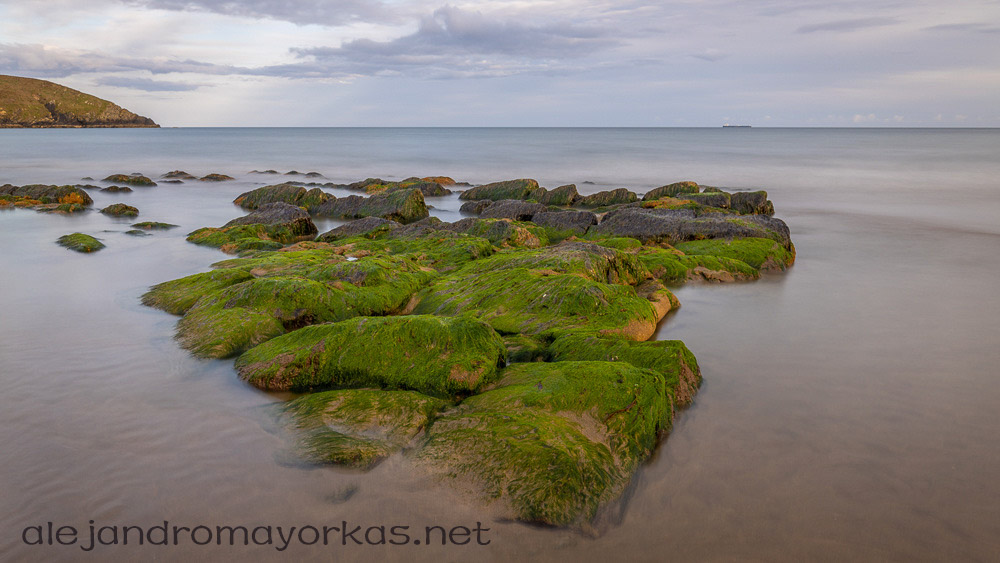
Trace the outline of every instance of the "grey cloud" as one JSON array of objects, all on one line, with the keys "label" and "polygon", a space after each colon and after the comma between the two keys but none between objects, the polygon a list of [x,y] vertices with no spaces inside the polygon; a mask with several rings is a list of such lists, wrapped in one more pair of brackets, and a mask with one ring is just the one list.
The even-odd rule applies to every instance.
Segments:
[{"label": "grey cloud", "polygon": [[975,33],[996,34],[1000,33],[1000,26],[993,26],[981,23],[961,23],[959,24],[945,24],[933,26],[926,28],[927,31],[953,31],[963,33]]},{"label": "grey cloud", "polygon": [[151,92],[191,91],[199,88],[203,85],[166,81],[160,81],[143,78],[134,78],[118,76],[110,76],[99,79],[97,83],[101,85],[119,87]]},{"label": "grey cloud", "polygon": [[111,73],[141,70],[157,74],[184,72],[219,75],[248,73],[249,69],[189,60],[168,60],[133,58],[125,56],[114,56],[88,51],[73,51],[49,48],[35,44],[0,44],[0,72],[28,73],[41,77],[63,77],[80,73]]},{"label": "grey cloud", "polygon": [[799,33],[830,32],[847,32],[876,27],[882,27],[898,23],[897,18],[879,17],[874,17],[870,18],[863,18],[840,20],[816,24],[802,26],[795,30]]},{"label": "grey cloud", "polygon": [[313,24],[336,25],[359,21],[395,21],[396,17],[382,2],[367,0],[301,0],[293,2],[281,0],[251,0],[245,1],[223,0],[123,0],[130,5],[176,11],[200,11],[227,15],[280,20],[302,25]]},{"label": "grey cloud", "polygon": [[370,75],[383,73],[401,73],[411,70],[449,76],[495,76],[550,68],[551,62],[579,58],[620,44],[608,30],[570,24],[565,22],[534,25],[515,20],[501,20],[446,5],[422,20],[416,32],[387,42],[377,42],[365,39],[348,42],[339,47],[296,49],[291,51],[303,59],[312,59],[301,64],[270,68],[275,72],[290,72],[298,69],[308,72],[335,74]]}]

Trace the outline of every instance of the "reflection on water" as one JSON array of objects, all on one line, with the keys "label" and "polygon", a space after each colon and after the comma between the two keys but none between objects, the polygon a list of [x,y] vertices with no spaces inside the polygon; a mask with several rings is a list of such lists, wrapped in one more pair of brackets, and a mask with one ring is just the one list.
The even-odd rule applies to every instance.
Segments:
[{"label": "reflection on water", "polygon": [[[0,131],[0,146],[14,158],[0,165],[0,183],[67,182],[119,172],[216,171],[238,176],[237,183],[167,185],[126,194],[95,194],[96,208],[121,200],[140,208],[140,219],[178,223],[182,228],[139,238],[124,235],[128,222],[93,213],[66,218],[19,210],[0,212],[0,382],[0,488],[0,555],[9,560],[76,560],[88,554],[75,547],[23,546],[19,534],[28,525],[159,525],[332,525],[489,526],[490,546],[362,546],[348,545],[272,547],[117,546],[90,553],[90,559],[287,559],[408,560],[613,559],[758,560],[843,559],[995,560],[1000,552],[1000,522],[993,514],[1000,499],[1000,389],[995,366],[1000,364],[1000,302],[995,293],[1000,243],[1000,165],[987,156],[1000,154],[997,131],[767,131],[734,137],[707,130],[498,130],[279,130],[131,131]],[[282,466],[274,460],[285,444],[269,431],[266,406],[280,399],[238,382],[230,361],[194,360],[171,340],[176,317],[140,306],[138,298],[150,284],[207,269],[222,253],[184,242],[186,232],[240,215],[231,199],[264,179],[243,173],[253,168],[319,170],[339,182],[380,175],[447,174],[473,182],[532,175],[550,186],[575,181],[584,192],[621,184],[638,189],[685,178],[727,186],[766,186],[793,235],[799,258],[792,271],[749,284],[685,286],[676,292],[684,306],[661,327],[658,338],[681,338],[697,354],[706,384],[653,460],[641,472],[621,522],[597,538],[494,520],[488,509],[423,479],[398,455],[368,473]],[[57,237],[76,230],[99,236],[109,247],[93,255],[77,255],[53,244]],[[455,220],[458,201],[453,197],[433,202],[439,217]]]}]

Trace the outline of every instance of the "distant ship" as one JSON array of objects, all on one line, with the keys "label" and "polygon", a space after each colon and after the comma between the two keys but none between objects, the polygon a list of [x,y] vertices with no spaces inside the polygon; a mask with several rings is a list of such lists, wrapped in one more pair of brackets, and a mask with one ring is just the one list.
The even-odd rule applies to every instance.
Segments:
[{"label": "distant ship", "polygon": [[727,123],[722,126],[722,127],[727,128],[749,128],[752,126],[750,125],[732,125]]}]

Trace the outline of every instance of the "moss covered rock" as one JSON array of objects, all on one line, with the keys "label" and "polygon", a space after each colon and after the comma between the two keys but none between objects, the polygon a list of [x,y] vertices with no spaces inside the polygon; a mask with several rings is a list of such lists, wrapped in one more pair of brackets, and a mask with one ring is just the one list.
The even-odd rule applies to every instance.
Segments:
[{"label": "moss covered rock", "polygon": [[217,182],[234,180],[234,178],[230,176],[224,174],[216,173],[211,173],[198,179],[204,181]]},{"label": "moss covered rock", "polygon": [[317,188],[307,189],[299,185],[287,183],[266,186],[242,193],[234,199],[234,203],[245,209],[253,210],[267,204],[280,202],[305,208],[309,212],[317,206],[335,197]]},{"label": "moss covered rock", "polygon": [[566,206],[573,205],[576,201],[580,197],[575,184],[568,184],[549,190],[536,199],[540,203],[545,205]]},{"label": "moss covered rock", "polygon": [[105,248],[105,245],[92,236],[80,233],[75,233],[62,236],[57,239],[58,244],[71,250],[83,253],[91,253]]},{"label": "moss covered rock", "polygon": [[727,239],[752,237],[773,239],[789,249],[791,243],[788,227],[783,221],[762,215],[738,215],[722,213],[702,215],[696,215],[694,211],[683,209],[651,209],[639,207],[625,207],[608,212],[598,225],[591,230],[596,233],[614,237],[627,236],[649,243],[664,242],[671,244],[692,240],[719,238]]},{"label": "moss covered rock", "polygon": [[103,179],[104,182],[108,182],[116,184],[125,184],[137,186],[157,186],[156,182],[145,176],[140,174],[134,174],[130,175],[122,174],[113,174]]},{"label": "moss covered rock", "polygon": [[367,238],[373,238],[398,228],[402,225],[398,222],[378,217],[367,217],[360,219],[354,220],[346,224],[334,228],[318,236],[316,240],[322,242],[332,242],[356,236],[363,236]]},{"label": "moss covered rock", "polygon": [[612,190],[604,191],[589,195],[580,197],[575,200],[574,205],[586,207],[602,207],[614,205],[631,203],[637,201],[638,197],[635,193],[623,188]]},{"label": "moss covered rock", "polygon": [[112,193],[130,193],[133,191],[130,187],[124,186],[108,186],[110,187],[100,189],[101,192]]},{"label": "moss covered rock", "polygon": [[77,204],[83,206],[91,206],[93,202],[92,198],[83,190],[77,186],[65,185],[58,186],[54,185],[34,184],[19,186],[7,184],[0,186],[0,197],[8,196],[10,201],[20,200],[28,202],[30,206],[42,204]]},{"label": "moss covered rock", "polygon": [[99,211],[103,214],[116,217],[136,217],[139,213],[138,209],[132,206],[127,205],[123,203],[115,203],[104,208]]},{"label": "moss covered rock", "polygon": [[413,222],[429,216],[429,212],[424,200],[421,190],[411,188],[376,194],[370,197],[350,196],[339,198],[331,197],[320,204],[309,208],[310,213],[320,217],[347,219],[355,219],[367,217],[379,217],[399,222],[404,224]]},{"label": "moss covered rock", "polygon": [[443,400],[412,391],[394,391],[378,389],[345,389],[308,394],[282,405],[278,417],[282,427],[293,435],[296,456],[314,464],[332,464],[363,469],[370,468],[389,455],[400,450],[414,440],[428,425],[433,415],[448,403]]},{"label": "moss covered rock", "polygon": [[675,197],[681,194],[695,194],[700,192],[700,187],[696,182],[690,181],[681,181],[656,188],[647,192],[641,200],[646,201],[660,199],[664,197]]},{"label": "moss covered rock", "polygon": [[621,496],[638,464],[648,457],[658,442],[661,431],[668,429],[673,415],[662,374],[621,362],[516,363],[504,370],[503,378],[490,390],[466,399],[458,408],[436,419],[428,430],[426,443],[416,458],[433,473],[449,479],[487,503],[494,503],[509,517],[551,525],[581,525],[592,520],[601,508]]},{"label": "moss covered rock", "polygon": [[664,393],[674,407],[684,407],[689,405],[701,384],[702,376],[695,357],[682,341],[676,340],[647,341],[641,342],[599,337],[582,333],[567,333],[555,339],[547,349],[551,361],[618,361],[628,363],[636,367],[650,369],[663,375]]},{"label": "moss covered rock", "polygon": [[458,197],[463,200],[482,200],[486,199],[495,201],[512,199],[517,200],[527,199],[533,191],[539,188],[538,181],[531,179],[518,179],[491,183],[478,186],[468,189]]},{"label": "moss covered rock", "polygon": [[148,221],[136,223],[131,225],[134,229],[151,230],[167,230],[178,227],[178,225],[171,224],[160,222],[155,222]]},{"label": "moss covered rock", "polygon": [[789,250],[772,239],[767,239],[750,237],[750,238],[728,240],[718,239],[691,241],[676,244],[676,248],[689,256],[704,255],[734,259],[747,264],[755,269],[763,271],[783,271],[794,263],[795,255],[793,245]]},{"label": "moss covered rock", "polygon": [[547,207],[541,204],[517,200],[501,200],[493,203],[484,208],[480,214],[482,218],[507,219],[521,221],[530,221],[535,214],[546,211]]},{"label": "moss covered rock", "polygon": [[557,246],[534,251],[501,254],[472,262],[464,268],[439,279],[421,294],[415,313],[445,315],[471,314],[488,322],[498,331],[505,334],[525,333],[533,334],[587,327],[604,334],[644,340],[654,333],[658,315],[650,302],[639,296],[631,285],[642,282],[650,275],[635,258],[613,250],[586,243],[563,243]]},{"label": "moss covered rock", "polygon": [[236,361],[240,377],[255,387],[270,390],[302,390],[318,388],[353,388],[366,387],[413,390],[443,398],[471,393],[495,378],[498,367],[504,362],[505,352],[501,339],[487,323],[468,317],[445,318],[430,316],[397,316],[393,317],[361,317],[340,322],[307,327],[268,341],[246,352]]},{"label": "moss covered rock", "polygon": [[219,248],[228,253],[237,253],[252,250],[273,250],[294,242],[315,237],[318,231],[305,209],[285,203],[277,202],[263,205],[248,215],[233,220],[219,228],[207,227],[191,232],[186,239],[192,243]]},{"label": "moss covered rock", "polygon": [[767,192],[762,190],[749,192],[735,192],[731,194],[731,203],[730,207],[734,210],[742,214],[754,214],[773,215],[774,211],[773,203],[768,198]]},{"label": "moss covered rock", "polygon": [[529,223],[504,219],[486,219],[468,218],[452,223],[442,225],[441,229],[482,237],[499,247],[526,248],[538,248],[548,243],[548,239],[543,229]]}]

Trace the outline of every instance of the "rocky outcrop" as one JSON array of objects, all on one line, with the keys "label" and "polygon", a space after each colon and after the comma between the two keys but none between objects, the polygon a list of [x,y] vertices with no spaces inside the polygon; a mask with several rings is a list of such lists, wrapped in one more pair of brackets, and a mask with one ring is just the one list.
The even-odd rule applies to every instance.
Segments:
[{"label": "rocky outcrop", "polygon": [[321,204],[309,207],[309,212],[318,217],[324,217],[346,219],[353,219],[367,217],[379,217],[407,224],[429,216],[429,212],[420,189],[411,189],[399,190],[376,194],[369,197],[357,196],[351,196],[336,198],[332,196]]},{"label": "rocky outcrop", "polygon": [[0,128],[105,127],[160,127],[152,120],[128,111],[113,103],[48,81],[14,76],[0,75]]},{"label": "rocky outcrop", "polygon": [[192,243],[219,248],[228,253],[239,253],[254,250],[273,250],[297,241],[314,238],[319,231],[305,210],[296,206],[280,202],[264,204],[248,215],[233,220],[218,228],[207,227],[194,231],[188,235],[187,240]]}]

